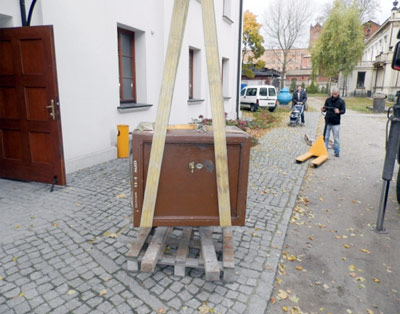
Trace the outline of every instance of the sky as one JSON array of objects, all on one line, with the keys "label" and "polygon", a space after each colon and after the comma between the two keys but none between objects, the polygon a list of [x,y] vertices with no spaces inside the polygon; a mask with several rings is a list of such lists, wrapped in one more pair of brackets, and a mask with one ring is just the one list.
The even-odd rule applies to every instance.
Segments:
[{"label": "sky", "polygon": [[[268,7],[272,0],[243,0],[243,11],[248,10],[257,15],[257,21],[262,24],[263,20],[264,13]],[[378,23],[378,24],[382,24],[390,15],[393,7],[393,1],[383,0],[379,0],[380,6],[376,11],[376,18],[372,20]],[[314,25],[323,8],[325,3],[333,3],[333,0],[312,0],[315,7],[315,16],[311,19],[311,23]],[[299,42],[294,45],[298,47],[308,46],[304,43],[308,42],[308,34]],[[284,1],[286,0],[279,0]]]}]

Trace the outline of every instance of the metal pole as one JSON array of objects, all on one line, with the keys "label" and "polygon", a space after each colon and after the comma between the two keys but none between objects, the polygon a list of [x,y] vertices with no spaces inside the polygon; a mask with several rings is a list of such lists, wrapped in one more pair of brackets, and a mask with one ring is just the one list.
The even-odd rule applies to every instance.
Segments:
[{"label": "metal pole", "polygon": [[387,201],[390,183],[390,180],[384,180],[382,187],[381,197],[380,199],[378,216],[377,220],[376,227],[373,228],[374,231],[378,233],[387,233],[386,229],[384,229],[383,225],[386,208]]},{"label": "metal pole", "polygon": [[389,116],[390,110],[388,114],[388,118],[390,121],[390,128],[389,137],[386,143],[386,152],[384,165],[383,169],[382,178],[384,180],[382,188],[380,201],[379,206],[378,217],[376,227],[373,227],[372,230],[378,233],[387,233],[383,227],[384,218],[385,214],[390,183],[391,179],[392,179],[395,166],[396,156],[398,155],[400,138],[400,92],[397,92],[397,99],[396,104],[393,108],[393,115]]}]

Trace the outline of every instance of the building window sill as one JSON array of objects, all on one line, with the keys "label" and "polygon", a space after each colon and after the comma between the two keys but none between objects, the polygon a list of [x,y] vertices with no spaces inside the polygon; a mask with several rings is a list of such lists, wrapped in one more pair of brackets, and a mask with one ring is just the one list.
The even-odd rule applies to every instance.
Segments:
[{"label": "building window sill", "polygon": [[135,111],[139,111],[148,109],[154,105],[150,104],[134,103],[128,102],[130,103],[121,103],[119,107],[117,107],[118,111],[122,113]]},{"label": "building window sill", "polygon": [[188,105],[200,104],[200,103],[204,102],[204,99],[188,99],[187,104],[188,102]]},{"label": "building window sill", "polygon": [[230,25],[234,23],[234,21],[232,19],[225,15],[223,15],[223,20]]}]

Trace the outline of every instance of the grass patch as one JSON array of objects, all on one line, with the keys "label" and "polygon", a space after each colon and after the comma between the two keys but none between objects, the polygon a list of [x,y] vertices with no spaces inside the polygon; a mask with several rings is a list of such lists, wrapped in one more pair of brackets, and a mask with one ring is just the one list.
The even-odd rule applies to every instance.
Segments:
[{"label": "grass patch", "polygon": [[[372,111],[373,110],[367,108],[373,108],[373,100],[372,98],[362,97],[344,97],[345,102],[346,104],[346,108],[350,110],[356,111],[362,113],[371,113]],[[386,101],[386,108],[387,108],[394,105],[393,104],[395,103]]]},{"label": "grass patch", "polygon": [[246,110],[242,110],[242,119],[246,120],[250,120],[247,125],[247,131],[251,136],[253,145],[258,145],[258,139],[260,138],[273,128],[281,126],[283,120],[288,118],[290,111],[290,106],[285,107],[277,107],[274,112],[270,112],[266,109],[261,109],[254,113]]}]

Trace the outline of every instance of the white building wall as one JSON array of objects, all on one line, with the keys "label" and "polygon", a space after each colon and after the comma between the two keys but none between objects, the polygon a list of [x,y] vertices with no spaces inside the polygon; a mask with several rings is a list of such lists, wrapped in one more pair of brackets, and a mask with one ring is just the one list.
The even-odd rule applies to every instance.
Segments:
[{"label": "white building wall", "polygon": [[[38,0],[35,9],[31,25],[53,25],[54,33],[65,163],[67,173],[104,161],[116,158],[117,124],[128,124],[131,131],[142,121],[155,121],[161,84],[165,56],[168,42],[169,28],[173,5],[173,0],[160,1],[156,0],[111,0]],[[202,27],[201,6],[199,0],[191,0],[177,75],[170,119],[170,124],[187,123],[201,114],[211,118],[211,111],[208,92],[208,80]],[[239,29],[239,1],[232,6],[231,17],[234,23],[228,23],[223,17],[223,1],[215,1],[216,17],[218,32],[220,60],[224,58],[229,60],[229,81],[227,91],[230,98],[225,100],[225,110],[230,118],[236,118],[237,86],[237,69]],[[117,27],[135,31],[137,102],[154,106],[144,109],[118,110],[119,102],[119,81]],[[199,48],[199,95],[204,101],[188,104],[188,83],[189,47]],[[21,26],[21,20],[18,0],[0,0],[0,27]],[[30,1],[25,2],[28,14]]]}]

